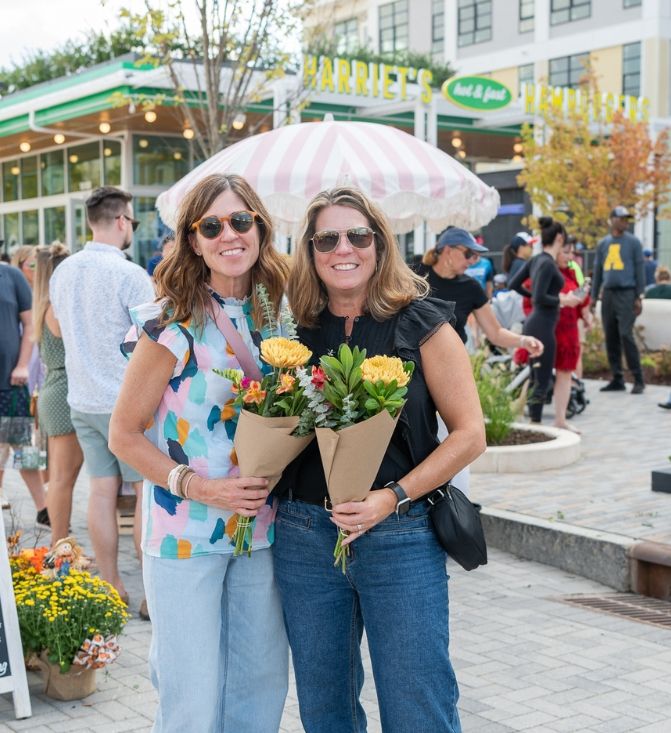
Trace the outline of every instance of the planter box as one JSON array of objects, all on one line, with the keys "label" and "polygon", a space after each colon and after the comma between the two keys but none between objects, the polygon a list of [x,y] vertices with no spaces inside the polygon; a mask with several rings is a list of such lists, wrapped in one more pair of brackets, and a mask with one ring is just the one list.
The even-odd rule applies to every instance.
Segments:
[{"label": "planter box", "polygon": [[658,492],[669,493],[671,494],[671,466],[654,470],[651,472],[652,484],[652,491]]},{"label": "planter box", "polygon": [[580,436],[574,432],[557,428],[525,423],[515,423],[514,428],[521,430],[527,430],[545,433],[554,439],[543,442],[510,446],[490,446],[471,466],[472,473],[529,473],[562,467],[573,463],[580,458]]}]

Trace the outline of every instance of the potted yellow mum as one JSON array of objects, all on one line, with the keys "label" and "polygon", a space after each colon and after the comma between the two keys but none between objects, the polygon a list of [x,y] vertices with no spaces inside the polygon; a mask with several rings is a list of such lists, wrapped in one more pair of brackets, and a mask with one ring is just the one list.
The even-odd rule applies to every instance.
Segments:
[{"label": "potted yellow mum", "polygon": [[84,570],[77,569],[78,546],[72,537],[60,541],[57,549],[50,552],[45,548],[17,550],[9,558],[24,655],[28,659],[35,658],[45,677],[45,693],[52,698],[64,700],[81,699],[95,691],[95,670],[115,660],[119,652],[117,638],[128,618],[127,607],[113,586]]}]

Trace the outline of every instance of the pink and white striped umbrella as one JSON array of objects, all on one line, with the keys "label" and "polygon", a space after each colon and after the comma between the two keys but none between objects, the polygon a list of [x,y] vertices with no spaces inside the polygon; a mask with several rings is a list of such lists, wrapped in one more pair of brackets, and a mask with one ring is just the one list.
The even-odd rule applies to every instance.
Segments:
[{"label": "pink and white striped umbrella", "polygon": [[230,146],[200,165],[158,197],[157,207],[163,220],[174,228],[179,206],[186,193],[201,179],[213,173],[234,173],[243,176],[258,193],[272,216],[279,232],[294,234],[300,225],[308,202],[318,192],[339,185],[350,185],[362,190],[378,203],[390,219],[396,233],[414,230],[423,220],[436,233],[450,224],[472,230],[485,225],[496,215],[500,201],[498,193],[450,156],[433,146],[391,126],[370,123],[325,121],[290,125],[250,137]]}]

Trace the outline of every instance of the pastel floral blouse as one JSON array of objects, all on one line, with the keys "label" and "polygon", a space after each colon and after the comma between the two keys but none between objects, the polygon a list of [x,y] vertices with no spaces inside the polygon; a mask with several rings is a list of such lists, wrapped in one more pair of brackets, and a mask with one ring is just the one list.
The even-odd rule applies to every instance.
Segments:
[{"label": "pastel floral blouse", "polygon": [[[177,359],[173,375],[145,435],[153,444],[180,464],[187,464],[205,479],[240,476],[233,445],[238,413],[234,405],[230,381],[215,373],[213,369],[240,368],[238,361],[213,320],[208,318],[204,329],[198,330],[188,321],[161,327],[159,321],[162,305],[154,302],[129,309],[133,324],[120,349],[129,358],[142,332],[170,351]],[[233,552],[232,538],[235,527],[234,513],[190,500],[183,500],[171,494],[167,489],[144,480],[142,550],[152,556],[173,559],[180,559],[215,553],[227,554]],[[259,345],[263,336],[254,327],[249,300],[225,299],[213,294],[231,319],[263,371],[269,369],[259,359]],[[271,497],[254,520],[253,546],[255,550],[269,547],[273,542],[276,504]]]}]

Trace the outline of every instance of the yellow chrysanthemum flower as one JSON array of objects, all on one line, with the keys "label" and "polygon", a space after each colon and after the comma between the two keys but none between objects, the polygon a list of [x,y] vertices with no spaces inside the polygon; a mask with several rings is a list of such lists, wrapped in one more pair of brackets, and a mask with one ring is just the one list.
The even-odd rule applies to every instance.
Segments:
[{"label": "yellow chrysanthemum flower", "polygon": [[299,342],[282,337],[276,337],[262,341],[260,349],[263,360],[270,365],[277,368],[295,368],[306,364],[313,353],[308,348]]},{"label": "yellow chrysanthemum flower", "polygon": [[365,359],[361,367],[362,375],[363,379],[374,384],[381,380],[386,385],[395,380],[399,387],[407,385],[410,379],[410,375],[405,372],[403,368],[403,363],[399,357],[380,356],[374,357]]}]

